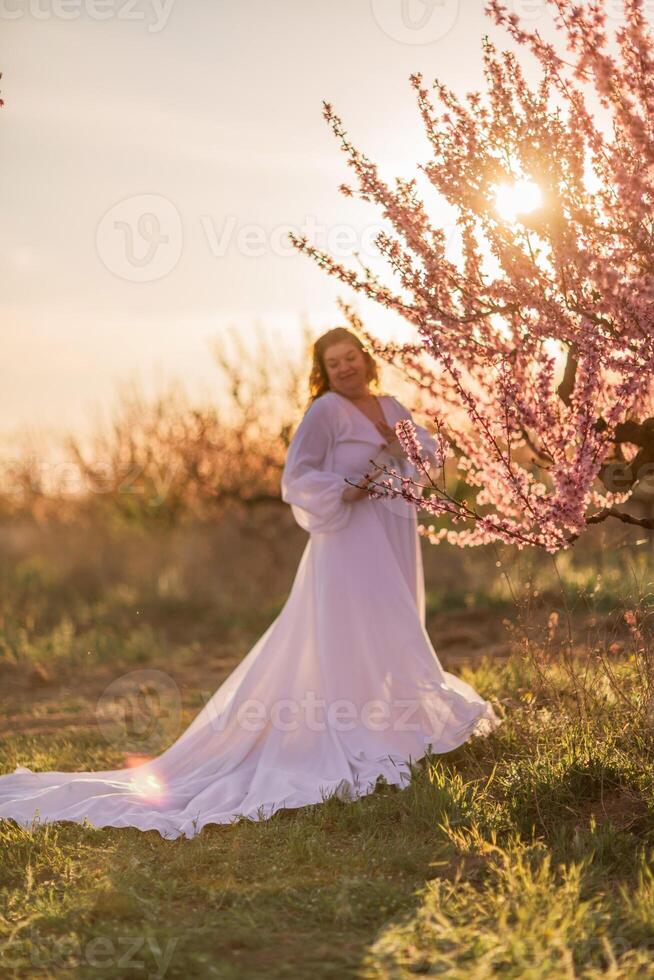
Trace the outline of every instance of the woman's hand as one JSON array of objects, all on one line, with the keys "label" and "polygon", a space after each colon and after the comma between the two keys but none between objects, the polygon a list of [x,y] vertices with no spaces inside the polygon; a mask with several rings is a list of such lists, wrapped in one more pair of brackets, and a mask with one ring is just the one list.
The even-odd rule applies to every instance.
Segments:
[{"label": "woman's hand", "polygon": [[358,485],[349,485],[342,491],[342,499],[347,502],[354,502],[370,496],[366,487],[371,485],[384,470],[379,466],[375,466],[374,470],[367,474],[367,481],[364,475],[361,479],[366,482],[362,485],[360,480]]},{"label": "woman's hand", "polygon": [[381,435],[386,441],[385,451],[394,458],[400,459],[406,455],[404,450],[393,428],[384,421],[374,422]]},{"label": "woman's hand", "polygon": [[362,499],[365,497],[369,496],[367,490],[359,487],[350,485],[343,490],[342,497],[343,501],[348,502],[354,502]]},{"label": "woman's hand", "polygon": [[[374,423],[382,437],[386,442],[384,449],[390,456],[396,459],[402,459],[406,454],[393,428],[385,421],[378,421]],[[347,502],[353,502],[369,496],[368,491],[363,487],[350,485],[342,492],[342,499]],[[370,474],[368,482],[372,482],[383,471],[382,467],[377,466],[374,473]]]}]

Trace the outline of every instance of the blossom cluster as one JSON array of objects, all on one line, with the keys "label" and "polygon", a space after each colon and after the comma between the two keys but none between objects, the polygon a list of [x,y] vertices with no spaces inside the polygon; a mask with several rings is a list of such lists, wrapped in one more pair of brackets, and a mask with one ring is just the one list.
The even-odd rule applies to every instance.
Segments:
[{"label": "blossom cluster", "polygon": [[[431,152],[416,178],[384,180],[377,166],[352,144],[340,118],[327,102],[323,113],[345,153],[355,181],[342,192],[378,205],[386,225],[375,242],[390,271],[387,283],[365,263],[352,269],[299,237],[296,246],[358,293],[389,308],[415,329],[415,343],[380,343],[344,302],[343,311],[379,356],[398,365],[415,384],[456,455],[458,475],[474,493],[464,503],[451,496],[444,481],[427,498],[404,487],[403,494],[442,522],[421,529],[432,540],[471,546],[498,540],[555,551],[568,546],[591,524],[616,513],[632,491],[633,484],[618,492],[604,480],[625,421],[646,415],[653,400],[654,326],[654,43],[640,0],[625,0],[623,23],[609,31],[606,4],[548,0],[562,44],[550,44],[499,0],[489,0],[487,13],[521,47],[532,52],[540,66],[540,82],[528,85],[518,56],[483,40],[485,90],[460,96],[437,80],[429,88],[420,74],[410,78]],[[531,180],[540,189],[541,205],[507,220],[497,208],[497,188]],[[459,251],[453,254],[444,228],[432,219],[427,201],[434,192],[455,212]],[[409,424],[399,434],[408,457],[418,464],[422,453]]]}]

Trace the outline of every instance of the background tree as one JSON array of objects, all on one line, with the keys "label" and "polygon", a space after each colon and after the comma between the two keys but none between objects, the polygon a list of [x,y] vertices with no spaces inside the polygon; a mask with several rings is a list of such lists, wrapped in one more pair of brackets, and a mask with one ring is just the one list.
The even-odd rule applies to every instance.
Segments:
[{"label": "background tree", "polygon": [[[651,475],[654,462],[654,418],[650,418],[654,356],[654,262],[652,208],[654,196],[654,46],[640,0],[624,0],[624,16],[610,32],[605,4],[596,1],[581,5],[555,0],[548,4],[563,42],[560,53],[497,0],[491,0],[486,11],[524,49],[535,55],[541,79],[529,86],[517,55],[482,41],[486,90],[461,97],[437,80],[429,90],[420,74],[411,77],[432,155],[413,178],[384,182],[376,166],[350,142],[340,118],[326,102],[323,113],[346,154],[357,182],[340,190],[380,206],[389,228],[378,235],[377,244],[394,277],[390,286],[365,262],[355,271],[295,235],[295,245],[352,288],[392,310],[417,329],[414,344],[381,344],[344,302],[344,314],[384,358],[400,366],[429,400],[431,420],[442,438],[441,474],[416,484],[406,485],[403,494],[440,520],[421,529],[432,540],[473,546],[491,541],[538,546],[553,552],[570,545],[589,525],[611,517],[652,527],[652,519],[637,517],[623,506],[640,483]],[[436,225],[424,200],[435,191],[454,209],[459,249],[452,255],[445,228]],[[462,499],[449,491],[445,464],[449,455],[473,492]],[[402,438],[418,453],[409,426]]]}]

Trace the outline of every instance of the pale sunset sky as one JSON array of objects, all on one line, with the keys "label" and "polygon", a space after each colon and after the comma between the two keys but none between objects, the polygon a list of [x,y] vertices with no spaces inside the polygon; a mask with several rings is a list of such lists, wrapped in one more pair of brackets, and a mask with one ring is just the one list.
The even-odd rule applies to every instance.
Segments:
[{"label": "pale sunset sky", "polygon": [[[147,390],[163,379],[180,378],[190,392],[210,392],[217,381],[209,346],[232,323],[247,333],[258,321],[292,345],[303,317],[318,331],[339,322],[336,296],[355,297],[283,241],[288,227],[307,231],[317,243],[344,256],[349,245],[366,249],[364,232],[379,222],[377,210],[341,196],[337,186],[349,177],[344,157],[322,117],[322,99],[332,101],[355,144],[381,165],[384,175],[407,175],[429,155],[408,77],[414,71],[441,78],[462,93],[482,84],[480,42],[484,32],[501,39],[484,14],[481,0],[61,0],[0,0],[2,93],[6,104],[0,115],[3,166],[1,248],[2,351],[0,377],[3,435],[29,430],[82,432],[114,402],[117,382],[138,378]],[[541,0],[518,0],[512,5],[551,36],[552,22]],[[380,310],[357,301],[369,327],[383,334],[398,329]]]}]

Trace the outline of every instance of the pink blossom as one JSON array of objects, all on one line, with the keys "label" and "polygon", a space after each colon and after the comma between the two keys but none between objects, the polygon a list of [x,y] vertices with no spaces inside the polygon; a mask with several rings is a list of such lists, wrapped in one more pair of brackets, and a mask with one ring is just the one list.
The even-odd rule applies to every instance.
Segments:
[{"label": "pink blossom", "polygon": [[[351,143],[341,119],[327,103],[323,113],[343,149],[354,180],[341,189],[377,206],[388,227],[376,237],[377,248],[389,267],[385,278],[366,264],[352,267],[296,237],[295,245],[348,287],[391,310],[414,328],[415,340],[405,344],[381,343],[343,301],[343,313],[380,357],[399,366],[418,389],[438,424],[442,459],[454,453],[451,469],[473,491],[463,501],[452,497],[445,478],[427,483],[391,489],[444,525],[420,530],[431,541],[473,546],[495,540],[554,551],[567,547],[592,523],[606,518],[627,502],[632,488],[617,489],[603,482],[624,422],[654,414],[654,223],[654,45],[641,0],[626,0],[624,23],[610,31],[604,6],[597,0],[584,4],[548,0],[559,37],[555,47],[499,0],[489,0],[487,13],[523,49],[529,49],[540,65],[540,81],[529,86],[517,55],[482,42],[486,89],[461,97],[438,80],[428,85],[419,73],[410,77],[432,156],[419,169],[433,192],[454,209],[461,245],[461,257],[451,258],[445,229],[435,223],[414,179],[383,180],[376,165]],[[540,186],[544,205],[510,223],[498,214],[493,187],[527,178]],[[411,423],[403,423],[397,434],[418,470],[424,456]]]}]

